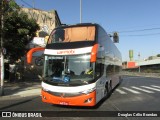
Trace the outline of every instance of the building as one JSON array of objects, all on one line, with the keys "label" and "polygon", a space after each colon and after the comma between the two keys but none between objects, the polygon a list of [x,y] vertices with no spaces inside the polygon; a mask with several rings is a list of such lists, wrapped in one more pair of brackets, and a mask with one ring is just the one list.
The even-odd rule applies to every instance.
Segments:
[{"label": "building", "polygon": [[61,23],[60,19],[56,10],[46,11],[41,10],[37,9],[27,8],[21,8],[21,10],[27,13],[29,17],[30,18],[31,18],[35,19],[38,24],[39,24],[40,28],[39,32],[38,30],[37,32],[37,36],[35,36],[35,37],[27,47],[28,48],[30,49],[31,48],[39,46],[44,46],[44,45],[46,42],[48,38],[48,37],[45,36],[49,36],[49,35],[54,28],[60,26],[61,24]]},{"label": "building", "polygon": [[54,28],[60,25],[61,25],[61,23],[60,19],[56,10],[46,11],[41,10],[37,9],[27,8],[21,8],[21,10],[27,13],[29,17],[35,19],[39,25],[40,26],[40,30],[43,31],[44,31],[49,34]]}]

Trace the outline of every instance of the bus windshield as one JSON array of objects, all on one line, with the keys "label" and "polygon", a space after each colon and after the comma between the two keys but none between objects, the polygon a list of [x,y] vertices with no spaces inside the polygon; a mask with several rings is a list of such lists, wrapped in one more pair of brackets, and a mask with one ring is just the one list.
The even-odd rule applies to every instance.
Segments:
[{"label": "bus windshield", "polygon": [[76,55],[54,56],[45,56],[44,71],[44,79],[47,83],[59,86],[75,86],[87,84],[94,79],[94,74],[93,63],[90,62],[90,54],[84,54],[82,55]]},{"label": "bus windshield", "polygon": [[55,43],[69,42],[84,41],[94,41],[95,39],[95,26],[77,26],[79,27],[74,27],[60,28],[53,30],[51,34],[50,35],[48,42],[48,44]]}]

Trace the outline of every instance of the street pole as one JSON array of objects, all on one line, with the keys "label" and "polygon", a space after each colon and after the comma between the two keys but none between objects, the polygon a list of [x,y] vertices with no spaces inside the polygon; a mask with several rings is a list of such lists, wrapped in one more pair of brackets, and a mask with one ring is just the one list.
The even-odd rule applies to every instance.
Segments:
[{"label": "street pole", "polygon": [[1,52],[0,50],[1,54],[1,67],[0,65],[1,69],[1,83],[0,92],[0,96],[3,96],[4,94],[4,61],[3,48],[3,34],[4,20],[3,22],[4,18],[3,13],[4,15],[3,10],[3,0],[1,2]]},{"label": "street pole", "polygon": [[82,23],[82,0],[80,0],[80,23]]},{"label": "street pole", "polygon": [[139,74],[141,72],[140,63],[140,53],[138,54],[139,60]]},{"label": "street pole", "polygon": [[33,7],[35,10],[35,1],[33,0]]}]

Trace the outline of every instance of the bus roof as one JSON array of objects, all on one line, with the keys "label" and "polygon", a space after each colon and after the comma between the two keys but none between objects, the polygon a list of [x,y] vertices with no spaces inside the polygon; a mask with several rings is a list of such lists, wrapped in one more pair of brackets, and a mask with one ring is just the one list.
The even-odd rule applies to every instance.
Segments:
[{"label": "bus roof", "polygon": [[60,26],[54,29],[61,28],[71,27],[84,26],[98,26],[98,24],[96,23],[80,23],[76,24],[68,25],[63,24]]}]

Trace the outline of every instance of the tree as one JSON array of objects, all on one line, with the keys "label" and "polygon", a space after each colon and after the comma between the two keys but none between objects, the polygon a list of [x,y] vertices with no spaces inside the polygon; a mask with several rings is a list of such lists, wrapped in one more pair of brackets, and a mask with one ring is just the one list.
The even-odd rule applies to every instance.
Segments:
[{"label": "tree", "polygon": [[3,34],[4,38],[3,45],[6,49],[7,50],[7,54],[4,56],[8,59],[12,61],[15,61],[25,55],[27,50],[26,47],[26,46],[33,38],[36,34],[36,31],[40,28],[34,19],[29,19],[27,14],[26,13],[21,11],[19,6],[13,1],[15,0],[10,0],[10,1],[6,3],[6,7],[8,7],[9,8],[5,8],[4,15],[4,27]]},{"label": "tree", "polygon": [[160,54],[157,54],[157,57],[160,57]]}]

